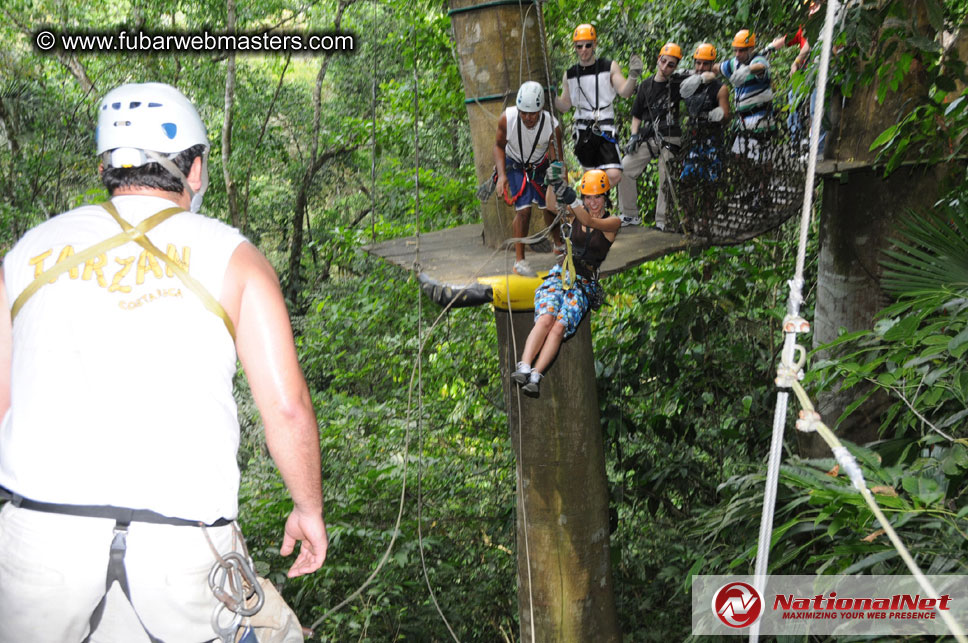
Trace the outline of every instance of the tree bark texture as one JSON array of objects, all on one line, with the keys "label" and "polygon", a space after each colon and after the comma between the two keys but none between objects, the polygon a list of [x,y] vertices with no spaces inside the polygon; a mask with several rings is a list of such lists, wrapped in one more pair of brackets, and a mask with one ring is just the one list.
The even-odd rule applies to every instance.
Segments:
[{"label": "tree bark texture", "polygon": [[[237,194],[238,190],[230,171],[232,133],[233,127],[233,110],[235,97],[236,77],[236,55],[235,51],[229,51],[227,59],[224,100],[224,119],[221,144],[222,166],[228,204],[229,216],[232,225],[238,229],[241,225]],[[227,16],[226,27],[227,33],[234,33],[236,29],[236,12],[234,0],[226,0]]]},{"label": "tree bark texture", "polygon": [[[465,93],[478,183],[491,178],[494,164],[493,149],[495,143],[497,122],[505,108],[514,104],[517,88],[528,79],[540,82],[545,89],[554,79],[547,80],[542,41],[539,32],[537,9],[534,4],[526,1],[519,5],[490,3],[485,0],[450,0],[451,21]],[[501,195],[496,194],[482,205],[482,219],[484,223],[484,245],[495,248],[512,235],[513,208],[506,205]],[[544,228],[543,217],[534,212],[531,218],[531,231]]]},{"label": "tree bark texture", "polygon": [[501,370],[510,412],[511,438],[518,462],[517,542],[518,558],[518,595],[522,642],[534,640],[540,642],[621,642],[613,594],[610,557],[607,480],[589,320],[584,320],[575,336],[563,343],[557,358],[542,381],[540,398],[526,398],[508,378],[517,360],[511,340],[511,330],[519,354],[533,325],[533,312],[512,313],[510,321],[506,310],[495,312],[501,356]]}]

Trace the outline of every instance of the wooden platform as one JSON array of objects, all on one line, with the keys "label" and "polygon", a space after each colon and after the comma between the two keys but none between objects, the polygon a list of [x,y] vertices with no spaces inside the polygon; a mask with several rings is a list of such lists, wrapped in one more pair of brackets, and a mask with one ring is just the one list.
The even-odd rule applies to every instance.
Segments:
[{"label": "wooden platform", "polygon": [[[514,250],[496,250],[483,245],[483,224],[469,224],[453,228],[419,235],[419,266],[414,266],[417,255],[417,240],[415,236],[400,238],[363,247],[367,252],[388,261],[409,271],[421,272],[438,283],[459,286],[475,282],[480,277],[510,274],[514,261]],[[665,255],[688,248],[690,244],[683,235],[662,232],[655,229],[641,226],[629,226],[621,229],[601,270],[603,276],[620,272]],[[527,260],[537,271],[548,270],[555,262],[555,255],[550,252],[527,252]]]}]

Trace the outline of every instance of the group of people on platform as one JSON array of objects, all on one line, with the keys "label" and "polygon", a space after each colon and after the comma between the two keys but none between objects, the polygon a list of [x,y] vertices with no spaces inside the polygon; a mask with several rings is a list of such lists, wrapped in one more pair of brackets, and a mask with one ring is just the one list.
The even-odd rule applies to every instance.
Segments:
[{"label": "group of people on platform", "polygon": [[[729,86],[733,87],[736,135],[731,152],[765,164],[769,159],[758,144],[775,126],[769,51],[797,43],[801,48],[791,72],[803,67],[809,47],[801,29],[792,39],[782,35],[757,54],[755,33],[743,28],[732,38],[733,57],[717,63],[717,50],[711,43],[700,43],[692,53],[692,71],[678,69],[684,53],[678,44],[668,41],[659,51],[654,75],[639,83],[644,68],[640,56],[631,56],[627,78],[616,61],[597,57],[597,32],[591,24],[581,24],[573,31],[573,41],[578,61],[563,74],[561,94],[553,98],[555,108],[563,114],[574,109],[572,120],[574,153],[584,171],[579,187],[580,199],[565,180],[561,124],[544,106],[544,88],[537,82],[527,81],[518,89],[515,106],[507,108],[499,120],[494,150],[497,190],[516,211],[513,226],[515,238],[527,235],[532,204],[544,210],[545,222],[550,225],[560,202],[574,221],[570,228],[576,275],[565,274],[558,230],[554,230],[558,261],[535,294],[535,323],[511,378],[527,395],[538,396],[541,378],[556,355],[562,341],[575,332],[581,319],[599,298],[598,270],[621,226],[640,225],[636,180],[654,160],[659,164],[655,224],[659,230],[679,232],[680,226],[670,223],[666,194],[674,194],[669,161],[684,151],[680,178],[716,182],[723,173],[724,126],[731,116]],[[624,146],[619,146],[614,105],[616,99],[633,97],[630,137]],[[516,242],[515,274],[532,277],[537,275],[525,258],[525,244]],[[611,215],[610,188],[618,188],[618,215]],[[688,130],[684,137],[683,116]],[[679,149],[687,140],[688,150]]]}]

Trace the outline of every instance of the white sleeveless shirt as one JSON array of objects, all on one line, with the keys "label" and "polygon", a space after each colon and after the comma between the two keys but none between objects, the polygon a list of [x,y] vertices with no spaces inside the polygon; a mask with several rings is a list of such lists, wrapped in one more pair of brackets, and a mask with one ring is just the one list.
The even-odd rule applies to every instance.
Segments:
[{"label": "white sleeveless shirt", "polygon": [[507,144],[505,148],[506,156],[517,163],[532,163],[537,164],[547,152],[553,133],[559,122],[545,110],[541,112],[538,123],[531,129],[527,128],[519,118],[519,111],[517,107],[510,107],[505,110],[507,129]]},{"label": "white sleeveless shirt", "polygon": [[[232,391],[236,365],[235,345],[221,318],[211,312],[164,264],[132,241],[84,262],[41,287],[25,304],[14,321],[10,409],[0,424],[0,485],[34,501],[68,504],[107,505],[150,510],[174,517],[208,522],[237,516],[239,425]],[[10,305],[41,271],[122,231],[112,217],[99,206],[84,206],[57,216],[30,230],[4,259],[4,278]],[[146,233],[161,251],[176,258],[218,300],[229,260],[244,237],[234,229],[208,217],[182,211]],[[132,225],[175,204],[161,197],[117,196],[113,201],[123,219]]]},{"label": "white sleeveless shirt", "polygon": [[[597,59],[593,64],[586,67],[576,64],[567,70],[566,77],[571,101],[575,108],[574,121],[591,121],[614,120],[615,114],[613,105],[617,93],[611,82],[611,59]],[[614,131],[615,127],[614,123],[599,125],[603,130]],[[580,129],[588,128],[591,124],[577,123]]]}]

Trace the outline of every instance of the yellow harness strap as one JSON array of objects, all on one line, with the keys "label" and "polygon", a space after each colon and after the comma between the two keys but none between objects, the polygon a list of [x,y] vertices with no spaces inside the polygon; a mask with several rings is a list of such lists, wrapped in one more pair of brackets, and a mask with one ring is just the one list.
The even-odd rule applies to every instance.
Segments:
[{"label": "yellow harness strap", "polygon": [[150,230],[172,216],[185,210],[177,207],[167,208],[147,218],[135,227],[122,219],[113,204],[108,200],[100,205],[117,221],[123,231],[116,235],[61,261],[35,278],[18,296],[11,309],[11,319],[15,318],[25,303],[45,284],[52,283],[63,273],[107,251],[132,241],[137,243],[167,266],[202,302],[204,307],[221,318],[231,336],[235,341],[235,330],[232,321],[217,300],[174,259],[158,249],[145,235]]}]

